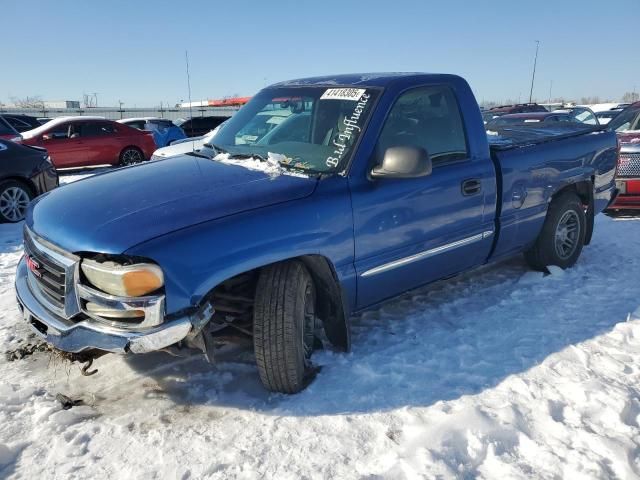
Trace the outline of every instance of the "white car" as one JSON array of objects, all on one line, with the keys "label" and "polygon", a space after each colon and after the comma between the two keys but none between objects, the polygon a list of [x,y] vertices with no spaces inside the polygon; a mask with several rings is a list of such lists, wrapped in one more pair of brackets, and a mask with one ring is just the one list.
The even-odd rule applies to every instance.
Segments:
[{"label": "white car", "polygon": [[202,150],[204,144],[209,143],[217,133],[224,123],[223,123],[205,135],[200,137],[187,138],[175,141],[170,145],[156,150],[151,157],[152,161],[171,157],[184,154],[189,152]]}]

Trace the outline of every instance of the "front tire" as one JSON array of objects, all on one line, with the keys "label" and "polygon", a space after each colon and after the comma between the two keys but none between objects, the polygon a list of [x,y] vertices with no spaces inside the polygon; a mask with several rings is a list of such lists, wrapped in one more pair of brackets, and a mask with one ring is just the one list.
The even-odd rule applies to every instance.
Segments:
[{"label": "front tire", "polygon": [[23,220],[25,216],[29,202],[32,200],[33,196],[29,188],[23,183],[14,180],[0,181],[0,221],[14,223]]},{"label": "front tire", "polygon": [[314,346],[315,304],[316,295],[314,281],[303,263],[296,261],[289,261],[266,267],[262,270],[258,280],[254,306],[253,336],[255,356],[260,378],[265,388],[271,391],[291,394],[301,391],[307,384],[311,367],[309,359]]},{"label": "front tire", "polygon": [[551,203],[541,232],[533,247],[525,253],[525,259],[534,270],[545,271],[547,266],[555,265],[564,269],[572,267],[576,262],[582,251],[586,232],[586,221],[585,210],[580,200],[576,194],[571,192],[566,192],[555,198]]}]

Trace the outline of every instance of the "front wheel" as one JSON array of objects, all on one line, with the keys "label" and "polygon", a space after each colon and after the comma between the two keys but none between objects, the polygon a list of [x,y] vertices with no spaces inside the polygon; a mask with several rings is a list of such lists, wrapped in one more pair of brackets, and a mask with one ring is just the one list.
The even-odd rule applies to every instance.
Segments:
[{"label": "front wheel", "polygon": [[17,181],[11,180],[0,182],[0,221],[5,222],[17,222],[23,220],[26,214],[27,208],[29,203],[33,197],[29,189],[23,184]]},{"label": "front wheel", "polygon": [[314,346],[315,306],[316,292],[313,280],[303,263],[296,261],[289,261],[269,266],[264,268],[259,276],[254,306],[253,338],[256,361],[261,381],[268,390],[284,393],[297,393],[305,387],[311,371],[310,358]]},{"label": "front wheel", "polygon": [[532,248],[525,253],[525,257],[530,266],[537,270],[544,271],[548,265],[555,265],[565,269],[574,265],[581,253],[584,243],[586,231],[586,221],[585,210],[580,200],[576,194],[571,192],[567,192],[560,195],[551,202],[542,230]]},{"label": "front wheel", "polygon": [[132,165],[140,163],[144,160],[144,156],[141,150],[135,147],[126,147],[121,153],[119,158],[120,162],[120,165],[125,166]]}]

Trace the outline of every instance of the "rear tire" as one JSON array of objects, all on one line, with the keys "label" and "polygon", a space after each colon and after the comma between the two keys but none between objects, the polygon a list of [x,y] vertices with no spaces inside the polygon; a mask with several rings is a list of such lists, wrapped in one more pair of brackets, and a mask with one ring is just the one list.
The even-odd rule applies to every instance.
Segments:
[{"label": "rear tire", "polygon": [[28,205],[34,197],[30,189],[23,183],[13,180],[7,180],[0,183],[0,221],[14,223],[23,220],[26,214]]},{"label": "rear tire", "polygon": [[574,265],[581,253],[584,243],[586,231],[586,219],[584,207],[576,194],[572,192],[565,192],[556,197],[550,204],[543,227],[533,247],[525,253],[525,259],[534,270],[545,271],[548,265],[555,265],[565,269]]},{"label": "rear tire", "polygon": [[120,153],[119,160],[121,166],[127,166],[136,164],[144,161],[144,154],[139,148],[135,147],[127,147]]},{"label": "rear tire", "polygon": [[291,394],[301,391],[307,384],[312,370],[309,359],[314,346],[315,304],[316,292],[312,278],[304,265],[298,261],[289,261],[266,267],[262,270],[258,280],[254,306],[253,336],[255,356],[260,378],[265,388],[271,391]]}]

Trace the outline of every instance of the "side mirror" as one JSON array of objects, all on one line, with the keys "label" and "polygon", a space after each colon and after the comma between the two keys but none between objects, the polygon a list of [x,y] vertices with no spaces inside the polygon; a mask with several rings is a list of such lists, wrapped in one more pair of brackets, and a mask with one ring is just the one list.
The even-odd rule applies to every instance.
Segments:
[{"label": "side mirror", "polygon": [[371,178],[415,178],[430,175],[432,171],[432,162],[426,150],[420,147],[408,146],[396,146],[387,148],[381,165],[374,167],[371,172]]},{"label": "side mirror", "polygon": [[43,134],[42,136],[42,140],[47,141],[53,139],[53,135],[51,134]]}]

